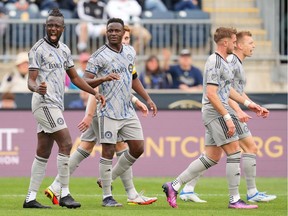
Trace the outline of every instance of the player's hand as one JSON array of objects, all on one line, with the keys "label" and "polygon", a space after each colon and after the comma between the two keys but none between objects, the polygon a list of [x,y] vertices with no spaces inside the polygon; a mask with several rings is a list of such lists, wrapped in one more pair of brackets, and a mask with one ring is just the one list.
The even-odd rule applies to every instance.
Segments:
[{"label": "player's hand", "polygon": [[138,99],[139,100],[136,100],[135,104],[136,108],[140,110],[141,111],[143,116],[145,117],[149,114],[149,110],[148,110],[147,106]]},{"label": "player's hand", "polygon": [[81,122],[77,125],[78,129],[83,133],[84,132],[88,129],[91,124],[93,119],[93,115],[85,115]]},{"label": "player's hand", "polygon": [[47,86],[45,82],[41,82],[40,85],[39,84],[36,90],[37,93],[41,95],[45,95],[47,92]]},{"label": "player's hand", "polygon": [[115,73],[112,73],[108,74],[108,75],[104,77],[104,81],[107,81],[120,80],[120,75]]},{"label": "player's hand", "polygon": [[225,121],[226,124],[228,129],[227,132],[228,137],[232,137],[234,135],[235,131],[235,126],[232,120],[232,118],[228,119],[230,120]]},{"label": "player's hand", "polygon": [[105,97],[97,92],[96,91],[95,98],[98,104],[100,101],[101,105],[101,108],[105,106],[106,105],[106,101]]},{"label": "player's hand", "polygon": [[254,112],[259,116],[262,116],[262,111],[261,106],[260,106],[257,104],[253,102],[252,102],[248,105],[248,109]]},{"label": "player's hand", "polygon": [[152,112],[152,115],[153,117],[156,116],[158,110],[157,107],[154,102],[150,99],[146,101],[148,102],[147,103],[149,107]]},{"label": "player's hand", "polygon": [[242,110],[238,110],[240,111],[237,111],[237,117],[239,118],[240,122],[248,122],[252,117],[247,114],[247,113]]},{"label": "player's hand", "polygon": [[261,107],[261,111],[258,113],[256,113],[258,117],[259,116],[265,118],[267,118],[268,117],[270,112],[268,111],[270,110],[265,109],[267,108]]}]

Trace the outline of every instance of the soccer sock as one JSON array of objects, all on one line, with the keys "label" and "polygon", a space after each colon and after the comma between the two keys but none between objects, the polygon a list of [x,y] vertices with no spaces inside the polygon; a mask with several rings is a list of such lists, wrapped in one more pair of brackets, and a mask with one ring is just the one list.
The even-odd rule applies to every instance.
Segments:
[{"label": "soccer sock", "polygon": [[[129,167],[124,173],[120,175],[121,180],[124,186],[126,192],[129,199],[134,199],[136,198],[138,194],[135,188],[133,181],[133,176],[132,167]],[[124,150],[120,152],[117,152],[116,154],[119,161],[120,156],[125,152],[129,150],[127,149]],[[114,167],[112,170],[112,177],[113,175]]]},{"label": "soccer sock", "polygon": [[247,192],[248,196],[251,196],[257,193],[258,191],[256,187],[256,181],[255,183],[256,173],[256,156],[255,154],[247,153],[243,153],[242,158],[244,174],[245,176],[247,188]]},{"label": "soccer sock", "polygon": [[194,178],[201,174],[204,171],[213,166],[217,164],[218,163],[209,158],[205,155],[202,155],[197,159],[192,162],[176,179],[172,182],[172,187],[177,191],[180,189],[181,185],[186,183],[190,181]]},{"label": "soccer sock", "polygon": [[130,151],[125,151],[119,158],[113,169],[112,178],[114,180],[119,176],[123,174],[126,170],[128,170],[136,160],[129,152]]},{"label": "soccer sock", "polygon": [[232,154],[228,155],[227,154],[226,169],[226,179],[227,177],[229,191],[230,203],[234,203],[238,201],[240,198],[239,192],[240,178],[241,174],[240,173],[240,166],[241,152],[239,151]]},{"label": "soccer sock", "polygon": [[27,196],[26,198],[26,202],[29,202],[36,199],[36,196],[40,186],[45,176],[46,169],[47,165],[48,159],[43,158],[36,155],[32,164],[31,173],[30,183]]},{"label": "soccer sock", "polygon": [[205,170],[201,172],[200,171],[199,175],[194,178],[190,181],[186,183],[183,189],[184,192],[194,192],[195,187],[197,183],[200,178],[205,172],[207,170]]},{"label": "soccer sock", "polygon": [[[84,159],[89,157],[90,153],[88,152],[80,146],[79,146],[76,151],[75,151],[71,154],[69,162],[69,166],[70,176],[72,175],[75,170],[79,167],[79,165]],[[53,192],[57,194],[60,194],[61,190],[61,186],[59,178],[59,175],[57,175],[53,182],[50,186]]]},{"label": "soccer sock", "polygon": [[59,179],[61,186],[61,192],[60,196],[63,197],[67,196],[70,192],[69,191],[69,176],[70,178],[69,171],[69,157],[70,156],[59,153],[58,152],[57,159],[57,164]]},{"label": "soccer sock", "polygon": [[102,182],[102,186],[103,198],[104,199],[107,197],[112,196],[111,188],[112,176],[112,160],[101,157],[100,156],[99,169],[100,177]]}]

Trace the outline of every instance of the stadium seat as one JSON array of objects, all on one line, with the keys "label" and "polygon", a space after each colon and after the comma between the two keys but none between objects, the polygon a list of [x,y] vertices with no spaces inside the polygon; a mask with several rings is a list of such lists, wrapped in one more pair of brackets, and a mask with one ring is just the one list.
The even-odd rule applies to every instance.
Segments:
[{"label": "stadium seat", "polygon": [[[149,31],[152,35],[151,46],[159,48],[160,47],[167,47],[171,45],[172,35],[172,25],[164,22],[166,21],[164,20],[170,20],[175,19],[175,13],[171,11],[162,12],[156,11],[158,12],[146,11],[141,15],[143,20],[147,19],[152,20],[157,20],[157,24],[152,24],[154,25],[148,24],[144,25]],[[161,21],[165,21],[163,22],[161,24]]]},{"label": "stadium seat", "polygon": [[[210,20],[210,14],[201,10],[184,10],[186,11],[181,11],[175,12],[175,16],[177,19],[184,20],[189,20],[189,22],[183,22],[183,24],[179,24],[177,27],[178,37],[178,45],[181,47],[201,47],[205,46],[210,36],[211,23],[210,22],[206,23],[193,23],[193,19],[198,21],[202,20],[205,21]],[[192,35],[192,37],[190,36],[188,35]]]}]

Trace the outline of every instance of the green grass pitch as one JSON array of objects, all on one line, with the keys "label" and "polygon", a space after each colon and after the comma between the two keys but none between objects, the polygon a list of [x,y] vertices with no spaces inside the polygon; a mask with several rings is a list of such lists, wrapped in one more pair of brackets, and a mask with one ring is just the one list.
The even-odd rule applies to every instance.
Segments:
[{"label": "green grass pitch", "polygon": [[[101,207],[101,192],[96,183],[96,178],[71,177],[70,190],[74,198],[82,204],[82,207],[78,209],[68,209],[57,206],[53,206],[43,193],[44,189],[52,182],[53,178],[45,178],[37,195],[37,200],[43,204],[47,205],[51,205],[53,209],[23,209],[22,205],[26,195],[29,183],[29,178],[0,178],[0,183],[1,187],[0,194],[0,216],[67,216],[109,216],[113,215],[122,216],[176,216],[180,215],[187,216],[227,216],[225,215],[241,216],[246,215],[261,216],[265,215],[270,216],[287,216],[287,178],[257,178],[257,186],[260,191],[267,191],[268,193],[277,195],[277,199],[268,203],[258,203],[259,208],[255,210],[246,210],[228,209],[228,192],[226,178],[213,178],[203,177],[199,182],[196,188],[196,192],[204,199],[209,202],[203,203],[184,202],[178,199],[178,209],[172,209],[168,204],[161,187],[164,182],[172,180],[174,178],[135,178],[134,182],[138,192],[144,190],[146,196],[158,196],[158,201],[149,206],[129,205],[125,202],[127,198],[120,180],[116,180],[113,184],[113,188],[114,198],[119,202],[124,203],[123,207],[113,208]],[[241,197],[245,200],[246,184],[242,178],[240,188]]]}]

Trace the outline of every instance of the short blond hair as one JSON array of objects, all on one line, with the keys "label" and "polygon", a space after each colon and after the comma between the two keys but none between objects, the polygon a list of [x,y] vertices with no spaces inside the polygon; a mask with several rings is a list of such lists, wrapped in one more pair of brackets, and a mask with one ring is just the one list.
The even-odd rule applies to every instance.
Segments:
[{"label": "short blond hair", "polygon": [[252,37],[252,33],[249,31],[239,31],[241,32],[237,32],[236,37],[237,37],[237,41],[238,41],[242,40],[245,36]]}]

